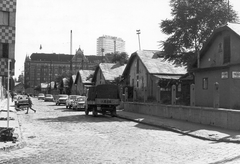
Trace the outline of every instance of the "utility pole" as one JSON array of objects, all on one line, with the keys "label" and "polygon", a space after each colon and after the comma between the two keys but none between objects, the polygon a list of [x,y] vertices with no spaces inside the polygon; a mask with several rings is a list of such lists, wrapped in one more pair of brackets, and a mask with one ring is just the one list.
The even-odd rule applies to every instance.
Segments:
[{"label": "utility pole", "polygon": [[9,128],[9,92],[10,94],[9,88],[10,74],[10,65],[11,61],[12,60],[8,59],[8,74],[7,89],[7,128]]},{"label": "utility pole", "polygon": [[136,30],[138,37],[139,46],[139,50],[141,50],[140,41],[140,33],[141,35],[140,29],[138,30]]},{"label": "utility pole", "polygon": [[102,64],[104,62],[103,59],[104,48],[101,48],[102,56]]},{"label": "utility pole", "polygon": [[[70,55],[72,55],[72,29],[70,32]],[[72,60],[70,58],[70,70],[72,73]]]}]

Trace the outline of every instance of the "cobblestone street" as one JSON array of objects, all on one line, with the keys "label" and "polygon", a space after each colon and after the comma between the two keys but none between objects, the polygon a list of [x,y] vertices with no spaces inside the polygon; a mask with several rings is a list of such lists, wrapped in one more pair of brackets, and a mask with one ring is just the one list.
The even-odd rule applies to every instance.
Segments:
[{"label": "cobblestone street", "polygon": [[114,118],[106,116],[97,116],[99,117],[85,116],[84,111],[73,111],[62,106],[57,106],[52,102],[45,102],[32,98],[34,104],[33,106],[37,111],[37,113],[30,111],[28,115],[22,110],[17,114],[21,124],[23,139],[26,143],[25,147],[7,152],[3,151],[0,152],[0,163],[15,163],[19,164],[34,163],[80,163],[93,164],[97,163],[110,164],[115,163],[119,164],[132,163],[138,164],[181,163],[210,163],[214,164],[227,163],[240,163],[240,153],[238,152],[240,148],[240,144],[205,141],[165,130],[125,120],[118,118]]}]

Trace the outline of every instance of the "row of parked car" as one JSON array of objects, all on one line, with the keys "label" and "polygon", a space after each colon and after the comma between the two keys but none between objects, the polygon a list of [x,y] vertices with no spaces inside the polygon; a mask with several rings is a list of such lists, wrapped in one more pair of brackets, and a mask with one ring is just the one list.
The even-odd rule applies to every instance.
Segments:
[{"label": "row of parked car", "polygon": [[86,108],[86,98],[85,96],[75,95],[71,95],[61,94],[54,96],[51,94],[47,94],[39,93],[38,98],[38,100],[44,100],[45,102],[49,101],[50,102],[55,102],[57,106],[58,105],[66,105],[66,108],[73,109],[73,110],[84,109]]}]

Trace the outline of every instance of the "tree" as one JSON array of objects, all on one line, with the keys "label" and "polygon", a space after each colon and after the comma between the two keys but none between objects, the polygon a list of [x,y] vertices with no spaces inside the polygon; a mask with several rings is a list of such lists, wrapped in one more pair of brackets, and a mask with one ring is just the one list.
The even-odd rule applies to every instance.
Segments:
[{"label": "tree", "polygon": [[164,33],[170,36],[164,41],[160,41],[160,45],[163,49],[164,54],[164,58],[168,60],[173,61],[177,64],[188,65],[186,66],[191,67],[192,63],[196,60],[199,52],[203,45],[210,36],[214,29],[229,22],[236,22],[238,19],[237,13],[233,10],[231,5],[223,0],[171,0],[169,5],[173,8],[171,14],[174,18],[164,20],[160,23],[160,27],[163,33]]},{"label": "tree", "polygon": [[128,54],[125,52],[120,52],[122,53],[118,52],[113,52],[115,53],[108,53],[107,52],[106,57],[110,58],[110,60],[112,63],[116,63],[119,62],[121,64],[126,64],[128,61]]}]

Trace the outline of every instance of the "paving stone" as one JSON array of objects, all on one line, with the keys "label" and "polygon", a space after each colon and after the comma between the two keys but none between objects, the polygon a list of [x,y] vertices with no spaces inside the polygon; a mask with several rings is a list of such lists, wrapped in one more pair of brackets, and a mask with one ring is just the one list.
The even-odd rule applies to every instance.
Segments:
[{"label": "paving stone", "polygon": [[95,117],[89,116],[85,116],[83,111],[73,111],[69,109],[65,109],[65,106],[55,106],[54,103],[41,101],[33,98],[34,105],[33,108],[37,110],[37,114],[32,111],[27,115],[22,111],[18,112],[18,118],[21,124],[21,128],[23,139],[27,144],[22,148],[14,150],[0,152],[0,163],[15,163],[19,164],[32,163],[87,163],[96,164],[103,163],[116,164],[129,163],[144,164],[175,163],[240,163],[240,157],[238,152],[240,145],[235,143],[228,143],[202,140],[178,133],[140,123],[114,117],[102,116]]}]

